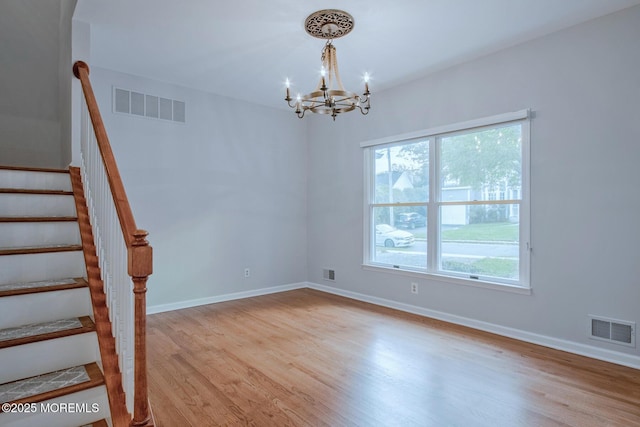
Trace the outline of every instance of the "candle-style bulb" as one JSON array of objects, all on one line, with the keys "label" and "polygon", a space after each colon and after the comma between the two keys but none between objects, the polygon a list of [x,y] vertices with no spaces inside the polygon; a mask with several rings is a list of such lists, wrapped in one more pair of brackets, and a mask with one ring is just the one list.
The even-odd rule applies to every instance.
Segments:
[{"label": "candle-style bulb", "polygon": [[290,82],[288,78],[286,78],[286,83],[285,81],[286,87],[286,95],[285,99],[288,103],[291,100],[290,95]]},{"label": "candle-style bulb", "polygon": [[290,87],[290,81],[287,77],[285,83],[286,84],[286,88],[289,89]]},{"label": "candle-style bulb", "polygon": [[325,75],[326,77],[326,70],[324,66],[324,64],[321,69],[321,90],[324,91],[327,89],[326,84]]},{"label": "candle-style bulb", "polygon": [[301,111],[301,95],[298,93],[296,97],[296,113],[300,113]]}]

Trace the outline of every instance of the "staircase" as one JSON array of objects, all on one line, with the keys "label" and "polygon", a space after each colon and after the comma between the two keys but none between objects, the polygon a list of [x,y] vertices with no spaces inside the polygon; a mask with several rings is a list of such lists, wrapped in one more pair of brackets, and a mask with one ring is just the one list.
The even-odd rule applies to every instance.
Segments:
[{"label": "staircase", "polygon": [[12,427],[103,426],[110,425],[110,409],[103,374],[91,296],[87,281],[87,271],[69,172],[60,170],[0,167],[0,404],[0,426]]}]

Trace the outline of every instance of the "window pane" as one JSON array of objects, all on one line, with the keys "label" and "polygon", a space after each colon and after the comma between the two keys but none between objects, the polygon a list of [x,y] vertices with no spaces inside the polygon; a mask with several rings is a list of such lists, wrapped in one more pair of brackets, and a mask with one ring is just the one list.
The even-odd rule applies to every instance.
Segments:
[{"label": "window pane", "polygon": [[522,148],[521,125],[517,124],[440,138],[441,156],[440,176],[442,180],[441,185],[441,201],[504,200],[521,199]]},{"label": "window pane", "polygon": [[441,255],[440,260],[440,270],[474,276],[487,276],[505,279],[519,280],[519,204],[486,204],[484,205],[458,205],[441,207],[440,242]]},{"label": "window pane", "polygon": [[[372,247],[373,247],[372,261],[401,267],[426,268],[427,258],[426,260],[427,248],[426,236],[427,230],[426,225],[426,206],[417,206],[413,207],[373,207],[373,221],[374,227]],[[390,225],[395,223],[397,226]]]},{"label": "window pane", "polygon": [[401,145],[376,148],[374,154],[375,163],[374,168],[375,203],[427,202],[428,198],[429,177],[428,166],[428,141],[420,141]]}]

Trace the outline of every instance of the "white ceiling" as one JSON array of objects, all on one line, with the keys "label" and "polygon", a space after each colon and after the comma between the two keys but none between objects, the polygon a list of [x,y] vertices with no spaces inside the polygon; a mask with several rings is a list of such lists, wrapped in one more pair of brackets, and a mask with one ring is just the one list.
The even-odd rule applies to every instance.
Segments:
[{"label": "white ceiling", "polygon": [[341,77],[347,89],[361,92],[364,71],[372,74],[371,89],[373,93],[446,67],[638,4],[640,0],[338,0],[331,1],[313,0],[133,0],[79,0],[74,18],[91,24],[91,65],[147,77],[269,106],[284,108],[284,81],[288,76],[294,85],[292,91],[305,93],[315,88],[319,74],[321,50],[325,42],[307,35],[303,27],[305,18],[314,11],[329,8],[342,9],[352,14],[356,22],[352,33],[335,41]]}]

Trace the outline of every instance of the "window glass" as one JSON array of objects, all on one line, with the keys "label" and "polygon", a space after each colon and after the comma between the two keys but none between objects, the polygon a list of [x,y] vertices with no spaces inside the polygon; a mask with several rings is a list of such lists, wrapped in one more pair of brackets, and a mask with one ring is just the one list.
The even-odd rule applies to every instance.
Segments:
[{"label": "window glass", "polygon": [[379,204],[386,203],[424,202],[428,200],[429,188],[429,176],[428,172],[429,162],[428,150],[429,146],[427,140],[399,145],[382,147],[374,149],[375,203]]},{"label": "window glass", "polygon": [[[373,261],[392,266],[402,266],[412,268],[426,268],[427,242],[426,244],[427,226],[424,208],[416,207],[385,207],[373,207],[374,228],[373,233]],[[395,218],[395,225],[391,225],[391,218]]]},{"label": "window glass", "polygon": [[510,191],[518,191],[522,184],[521,170],[522,152],[521,124],[493,128],[441,137],[440,142],[441,157],[440,161],[441,193],[441,201],[503,200]]},{"label": "window glass", "polygon": [[440,269],[445,272],[451,272],[471,278],[480,278],[476,276],[514,280],[519,279],[519,206],[515,204],[474,204],[441,206],[441,221],[439,233],[440,241]]}]

